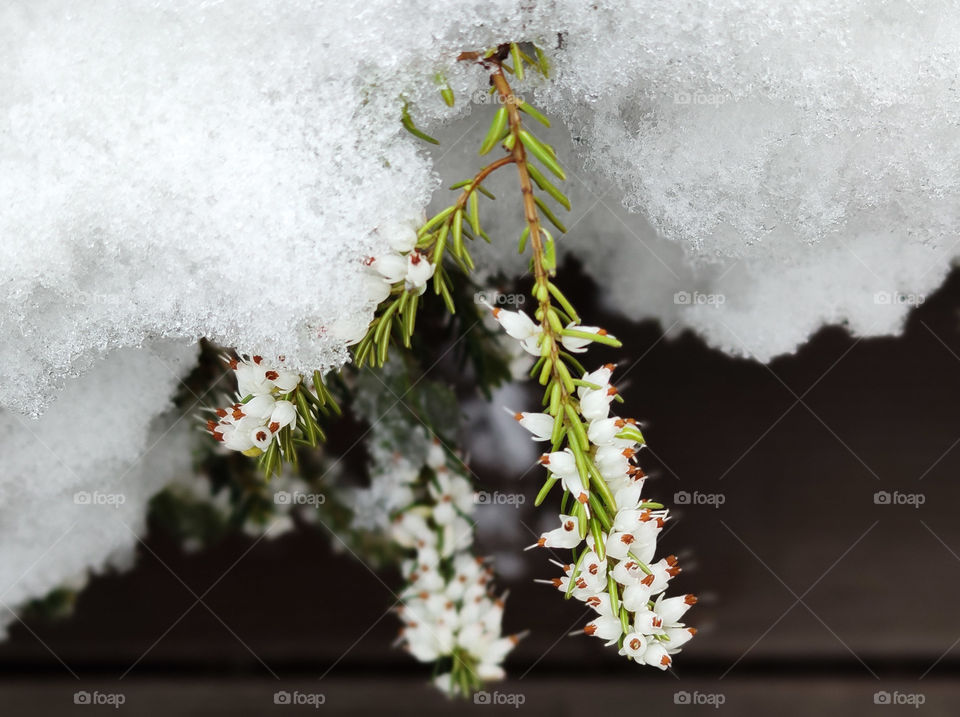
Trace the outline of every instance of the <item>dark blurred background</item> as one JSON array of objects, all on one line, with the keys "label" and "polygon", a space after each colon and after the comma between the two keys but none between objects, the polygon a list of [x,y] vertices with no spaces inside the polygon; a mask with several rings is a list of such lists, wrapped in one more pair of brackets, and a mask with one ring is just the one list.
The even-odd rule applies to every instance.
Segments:
[{"label": "dark blurred background", "polygon": [[[666,674],[629,663],[595,639],[564,636],[585,623],[583,606],[531,581],[555,573],[543,551],[518,552],[540,532],[543,515],[532,507],[541,474],[505,471],[497,453],[481,446],[471,464],[486,489],[525,494],[527,502],[503,520],[482,517],[479,548],[506,557],[499,584],[510,589],[505,629],[532,631],[508,659],[509,680],[491,687],[491,704],[450,703],[428,686],[429,669],[392,646],[398,623],[390,612],[400,575],[374,572],[346,553],[333,551],[323,528],[303,529],[271,541],[234,536],[205,551],[189,555],[159,529],[153,528],[133,570],[96,578],[81,596],[74,617],[62,622],[32,620],[12,626],[10,639],[0,645],[0,715],[73,713],[76,689],[125,694],[125,714],[280,715],[315,708],[273,705],[276,690],[324,695],[322,711],[345,714],[527,713],[561,715],[661,712],[801,715],[825,707],[838,714],[913,714],[919,701],[925,714],[955,714],[960,703],[960,616],[960,522],[957,518],[960,460],[960,316],[960,274],[954,273],[944,287],[916,310],[899,338],[858,339],[835,327],[822,329],[798,353],[764,365],[723,355],[689,334],[667,339],[658,323],[631,324],[602,310],[576,265],[567,265],[560,285],[580,287],[579,310],[625,341],[622,351],[596,351],[597,359],[620,361],[619,382],[627,401],[621,412],[641,419],[651,449],[643,454],[650,495],[674,505],[675,519],[661,541],[663,554],[676,552],[686,570],[674,580],[672,592],[695,592],[701,599],[687,620],[701,630]],[[113,709],[84,706],[90,714]]]}]

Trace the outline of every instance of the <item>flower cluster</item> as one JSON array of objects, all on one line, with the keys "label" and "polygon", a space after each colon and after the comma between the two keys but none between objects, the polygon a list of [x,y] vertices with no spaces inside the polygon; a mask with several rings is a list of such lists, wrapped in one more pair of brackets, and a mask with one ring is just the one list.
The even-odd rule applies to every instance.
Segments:
[{"label": "flower cluster", "polygon": [[504,599],[492,595],[492,570],[483,559],[474,557],[469,549],[473,536],[473,525],[469,518],[475,503],[474,491],[468,478],[452,469],[443,446],[435,442],[429,447],[422,473],[428,488],[421,502],[412,504],[397,515],[392,523],[391,535],[398,544],[416,553],[401,565],[406,584],[398,612],[404,624],[399,640],[417,660],[437,663],[440,673],[433,681],[446,694],[470,694],[485,681],[501,679],[505,674],[500,664],[519,639],[519,635],[501,636]]},{"label": "flower cluster", "polygon": [[229,449],[241,452],[249,456],[257,456],[266,451],[280,430],[287,426],[295,427],[298,413],[295,404],[280,397],[288,395],[300,385],[301,375],[269,364],[261,356],[253,356],[251,360],[230,358],[227,363],[235,373],[238,387],[236,402],[225,408],[213,409],[217,418],[208,420],[206,426],[213,438]]},{"label": "flower cluster", "polygon": [[[674,654],[697,632],[679,621],[696,600],[692,594],[668,599],[663,595],[671,579],[680,572],[675,555],[654,562],[657,539],[669,515],[663,505],[641,498],[645,475],[634,460],[646,442],[635,421],[611,415],[611,404],[620,397],[610,382],[615,366],[608,364],[577,379],[551,381],[545,400],[549,412],[519,412],[513,417],[538,441],[550,441],[554,449],[541,455],[540,463],[548,470],[548,479],[537,501],[538,505],[558,480],[565,492],[557,528],[544,533],[532,547],[573,549],[574,561],[566,565],[558,563],[565,575],[544,582],[591,606],[598,615],[584,627],[584,632],[618,646],[621,656],[666,670]],[[522,311],[492,310],[495,317],[505,330],[555,371],[558,362],[566,360],[558,352],[551,357],[549,342],[539,334],[550,333],[549,340],[569,352],[583,352],[591,341],[614,341],[602,329],[571,324],[558,330],[550,324],[538,325]]]},{"label": "flower cluster", "polygon": [[404,223],[381,228],[379,231],[384,237],[392,252],[376,257],[370,257],[365,261],[372,271],[366,277],[369,297],[378,304],[389,296],[393,285],[403,282],[404,289],[422,294],[435,271],[435,266],[426,254],[416,249],[418,238],[417,231],[411,226]]}]

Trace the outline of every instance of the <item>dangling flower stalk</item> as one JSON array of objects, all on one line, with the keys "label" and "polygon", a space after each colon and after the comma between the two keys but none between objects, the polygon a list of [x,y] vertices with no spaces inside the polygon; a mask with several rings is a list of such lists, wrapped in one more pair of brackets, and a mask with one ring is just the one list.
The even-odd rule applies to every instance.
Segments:
[{"label": "dangling flower stalk", "polygon": [[545,388],[543,403],[546,413],[517,413],[517,419],[537,440],[549,440],[552,449],[540,459],[549,474],[535,502],[539,506],[559,480],[564,490],[560,528],[544,534],[534,546],[574,549],[573,563],[562,566],[565,576],[547,582],[592,606],[599,616],[587,624],[583,631],[617,645],[622,656],[666,670],[680,647],[696,633],[679,621],[696,599],[692,594],[665,600],[664,592],[670,579],[680,571],[673,555],[651,566],[658,534],[668,517],[662,504],[640,499],[645,474],[632,461],[646,443],[634,420],[608,416],[611,402],[622,400],[609,381],[614,367],[609,364],[589,374],[571,353],[582,353],[591,342],[619,348],[620,342],[601,328],[581,326],[577,312],[551,280],[556,268],[554,239],[542,225],[540,211],[564,232],[546,205],[534,192],[533,183],[569,209],[566,199],[528,160],[531,154],[562,182],[566,178],[553,150],[524,129],[520,112],[526,105],[516,98],[504,73],[502,61],[515,46],[503,47],[493,55],[466,54],[460,58],[477,60],[490,70],[490,79],[502,105],[487,137],[500,135],[506,117],[506,136],[501,141],[510,154],[499,162],[517,166],[526,226],[520,241],[521,252],[528,238],[532,252],[533,294],[538,304],[533,323],[522,313],[493,308],[494,318],[528,351],[539,357],[531,372]]}]

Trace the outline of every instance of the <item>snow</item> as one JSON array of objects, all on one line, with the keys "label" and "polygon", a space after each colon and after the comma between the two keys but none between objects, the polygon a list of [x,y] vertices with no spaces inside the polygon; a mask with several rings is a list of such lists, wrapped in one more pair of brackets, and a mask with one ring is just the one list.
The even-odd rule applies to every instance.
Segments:
[{"label": "snow", "polygon": [[[884,5],[816,0],[787,4],[743,0],[615,3],[387,0],[193,2],[10,0],[0,7],[0,300],[0,445],[9,458],[0,477],[2,591],[11,605],[132,546],[134,538],[118,521],[100,521],[63,500],[78,490],[107,490],[121,473],[127,502],[113,510],[139,532],[145,499],[188,460],[179,428],[163,439],[167,461],[135,460],[155,432],[151,422],[166,409],[189,344],[202,336],[243,351],[285,356],[289,366],[313,369],[339,365],[346,359],[345,343],[373,314],[362,277],[364,260],[389,244],[385,228],[416,221],[455,159],[458,179],[479,165],[474,150],[490,108],[471,109],[465,99],[481,95],[486,81],[478,68],[454,61],[458,52],[511,40],[536,40],[549,52],[555,79],[517,86],[559,121],[549,136],[569,162],[577,223],[563,243],[603,285],[605,301],[634,318],[657,317],[671,333],[690,327],[719,349],[765,360],[793,350],[823,323],[842,323],[861,336],[898,332],[910,307],[938,287],[957,254],[958,186],[958,2]],[[451,140],[432,154],[399,126],[404,101],[419,125]],[[490,254],[497,266],[519,268],[511,233]],[[75,517],[81,523],[17,583],[17,577]],[[452,111],[442,103],[433,77],[443,71],[460,101]],[[37,434],[53,449],[22,450]],[[513,227],[506,213],[495,226]]]},{"label": "snow", "polygon": [[191,475],[191,436],[196,434],[196,421],[176,416],[169,399],[183,374],[192,368],[197,349],[167,342],[152,344],[147,351],[119,350],[78,379],[71,379],[43,417],[35,421],[8,410],[0,410],[0,433],[3,437],[4,461],[0,482],[0,608],[0,631],[14,618],[10,611],[32,597],[41,596],[69,581],[82,584],[88,569],[99,570],[130,565],[139,536],[145,532],[146,505],[151,496],[175,479]]}]

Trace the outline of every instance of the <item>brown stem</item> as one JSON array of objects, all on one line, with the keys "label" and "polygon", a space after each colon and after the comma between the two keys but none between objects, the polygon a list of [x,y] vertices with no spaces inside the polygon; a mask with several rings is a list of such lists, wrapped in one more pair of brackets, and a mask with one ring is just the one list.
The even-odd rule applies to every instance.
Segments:
[{"label": "brown stem", "polygon": [[543,250],[540,221],[534,196],[532,183],[527,164],[526,150],[519,136],[522,124],[518,100],[514,95],[501,67],[497,64],[491,78],[502,102],[507,108],[508,120],[514,140],[511,156],[518,171],[523,203],[525,220],[528,228],[533,258],[534,273],[541,316],[540,320],[544,335],[550,337],[550,359],[553,363],[551,371],[555,380],[559,383],[563,397],[568,394],[556,367],[559,357],[559,349],[549,322],[548,312],[551,308],[551,301],[547,286],[549,274],[543,264]]}]

